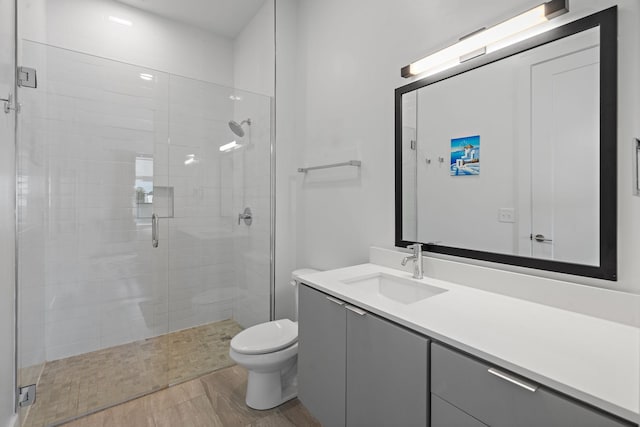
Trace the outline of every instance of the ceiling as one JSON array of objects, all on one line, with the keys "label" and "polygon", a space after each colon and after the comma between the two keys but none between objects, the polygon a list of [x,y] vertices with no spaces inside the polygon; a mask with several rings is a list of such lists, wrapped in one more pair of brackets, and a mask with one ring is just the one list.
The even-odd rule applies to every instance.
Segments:
[{"label": "ceiling", "polygon": [[119,2],[159,15],[168,19],[179,21],[186,24],[198,27],[222,36],[234,39],[256,14],[266,0],[135,0],[116,0]]}]

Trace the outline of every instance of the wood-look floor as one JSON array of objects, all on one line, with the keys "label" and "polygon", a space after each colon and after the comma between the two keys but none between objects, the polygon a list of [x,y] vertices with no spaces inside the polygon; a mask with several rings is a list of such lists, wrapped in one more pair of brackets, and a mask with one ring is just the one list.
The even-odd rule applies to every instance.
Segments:
[{"label": "wood-look floor", "polygon": [[65,427],[213,427],[221,426],[228,427],[240,426],[263,427],[321,426],[296,398],[277,408],[264,411],[253,410],[247,407],[244,401],[247,377],[246,370],[238,366],[232,366],[184,383],[79,419],[65,425]]},{"label": "wood-look floor", "polygon": [[228,355],[230,339],[243,329],[234,320],[224,320],[164,335],[45,363],[37,388],[37,396],[35,404],[22,414],[22,427],[43,427],[53,425],[165,388],[170,385],[183,382],[234,364]]}]

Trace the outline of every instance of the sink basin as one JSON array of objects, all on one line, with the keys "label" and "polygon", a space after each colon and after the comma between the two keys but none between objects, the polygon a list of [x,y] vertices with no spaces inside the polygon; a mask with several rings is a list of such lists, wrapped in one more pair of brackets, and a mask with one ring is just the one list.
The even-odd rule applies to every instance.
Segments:
[{"label": "sink basin", "polygon": [[347,284],[403,304],[409,304],[417,302],[447,291],[444,289],[406,279],[400,278],[383,273],[375,273],[375,274],[343,280],[343,283]]}]

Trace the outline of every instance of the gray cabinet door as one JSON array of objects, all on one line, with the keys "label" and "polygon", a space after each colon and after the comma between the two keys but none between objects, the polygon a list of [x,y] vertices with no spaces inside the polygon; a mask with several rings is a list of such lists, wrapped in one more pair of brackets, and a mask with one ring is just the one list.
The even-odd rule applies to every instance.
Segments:
[{"label": "gray cabinet door", "polygon": [[347,426],[401,426],[405,427],[414,426],[424,427],[428,425],[428,355],[427,351],[428,339],[369,313],[360,314],[347,310]]},{"label": "gray cabinet door", "polygon": [[345,426],[345,391],[346,317],[344,306],[322,293],[300,284],[299,293],[299,308],[298,341],[299,345],[298,362],[298,397],[314,417],[326,427]]},{"label": "gray cabinet door", "polygon": [[431,427],[487,427],[487,426],[434,394],[431,394]]},{"label": "gray cabinet door", "polygon": [[533,386],[531,391],[520,387],[489,372],[489,368],[497,369],[488,364],[448,348],[434,343],[431,347],[432,364],[431,369],[431,392],[444,399],[484,423],[493,427],[618,427],[632,425],[618,419],[588,407],[576,401],[553,392],[536,384],[508,373],[520,383],[528,383]]}]

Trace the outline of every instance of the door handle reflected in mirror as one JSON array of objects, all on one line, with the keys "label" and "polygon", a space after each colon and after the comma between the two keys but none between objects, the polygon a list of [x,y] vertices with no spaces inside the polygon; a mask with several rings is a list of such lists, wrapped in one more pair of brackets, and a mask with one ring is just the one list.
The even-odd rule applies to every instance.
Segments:
[{"label": "door handle reflected in mirror", "polygon": [[243,212],[243,213],[238,214],[238,225],[240,225],[242,219],[243,221],[244,219],[245,224],[249,226],[252,224],[252,213],[250,208],[246,207]]},{"label": "door handle reflected in mirror", "polygon": [[545,236],[541,234],[536,234],[535,236],[531,234],[530,237],[531,240],[535,240],[534,239],[538,242],[551,242],[554,240],[545,238]]}]

